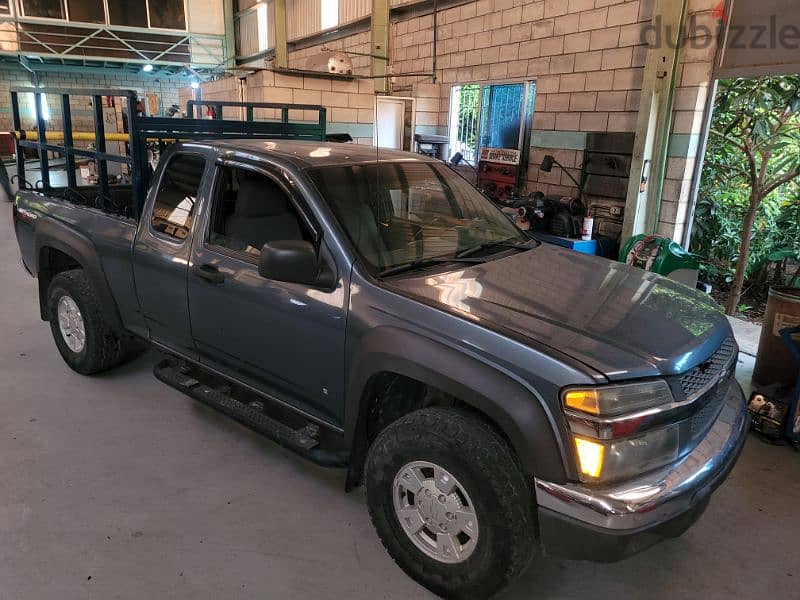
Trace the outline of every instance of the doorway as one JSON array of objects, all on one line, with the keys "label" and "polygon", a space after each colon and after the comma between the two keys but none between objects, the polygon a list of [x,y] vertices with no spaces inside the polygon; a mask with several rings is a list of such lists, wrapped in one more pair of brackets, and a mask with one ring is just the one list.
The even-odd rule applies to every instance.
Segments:
[{"label": "doorway", "polygon": [[374,138],[373,142],[377,147],[382,148],[411,151],[412,147],[413,128],[415,120],[415,103],[413,98],[384,96],[376,98]]}]

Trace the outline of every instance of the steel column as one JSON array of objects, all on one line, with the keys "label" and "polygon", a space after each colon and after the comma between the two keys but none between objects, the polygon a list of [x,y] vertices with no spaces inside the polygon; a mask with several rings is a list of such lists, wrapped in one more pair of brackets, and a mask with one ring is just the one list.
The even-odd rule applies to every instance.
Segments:
[{"label": "steel column", "polygon": [[42,109],[42,99],[45,95],[40,92],[34,92],[34,104],[37,126],[37,130],[40,134],[40,138],[37,143],[39,154],[43,189],[46,195],[50,193],[49,162],[49,158],[45,149],[46,123]]},{"label": "steel column", "polygon": [[[94,116],[94,125],[96,138],[95,143],[96,150],[100,154],[106,154],[106,142],[104,134],[104,119],[102,101],[102,96],[98,95],[92,96]],[[109,195],[107,161],[97,158],[98,176],[98,181],[100,188],[101,196],[100,200],[104,203],[108,200]]]},{"label": "steel column", "polygon": [[[70,98],[68,94],[62,94],[61,101],[63,127],[64,145],[67,148],[72,148],[74,144],[72,128],[72,124]],[[67,152],[65,157],[66,163],[68,186],[73,189],[77,187],[77,183],[75,171],[76,167],[75,157],[73,153]],[[45,140],[47,136],[40,136]]]},{"label": "steel column", "polygon": [[278,68],[288,68],[287,34],[286,21],[286,0],[273,0],[274,20],[274,30],[275,40],[274,49],[275,53],[274,66]]},{"label": "steel column", "polygon": [[[18,188],[22,189],[26,187],[25,172],[25,167],[24,150],[18,146],[16,148],[16,162],[17,172],[16,172]],[[21,130],[21,120],[19,107],[18,94],[17,92],[12,92],[11,95],[12,119],[12,123],[15,131]]]},{"label": "steel column", "polygon": [[236,50],[235,37],[234,18],[235,12],[233,4],[233,0],[223,0],[224,37],[223,44],[223,65],[226,70],[233,71],[236,65]]},{"label": "steel column", "polygon": [[[669,139],[672,122],[677,73],[683,44],[688,0],[655,0],[654,5],[650,46],[647,53],[636,132],[622,235],[623,242],[633,236],[642,233],[655,233],[658,227],[666,167]],[[642,184],[646,176],[647,182]]]},{"label": "steel column", "polygon": [[388,80],[387,76],[389,60],[389,0],[372,0],[371,31],[371,52],[372,56],[371,63],[371,73],[374,83],[374,89],[376,93],[388,93]]}]

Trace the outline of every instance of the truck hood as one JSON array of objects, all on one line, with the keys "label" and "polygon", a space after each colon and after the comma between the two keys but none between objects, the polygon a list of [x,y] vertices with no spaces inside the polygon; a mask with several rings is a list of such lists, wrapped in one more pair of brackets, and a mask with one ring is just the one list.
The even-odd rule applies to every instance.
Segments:
[{"label": "truck hood", "polygon": [[385,280],[386,286],[405,296],[446,311],[524,342],[546,345],[583,363],[613,380],[681,373],[707,359],[731,333],[728,321],[710,298],[680,283],[616,262],[570,251],[546,243],[531,250],[455,271]]}]

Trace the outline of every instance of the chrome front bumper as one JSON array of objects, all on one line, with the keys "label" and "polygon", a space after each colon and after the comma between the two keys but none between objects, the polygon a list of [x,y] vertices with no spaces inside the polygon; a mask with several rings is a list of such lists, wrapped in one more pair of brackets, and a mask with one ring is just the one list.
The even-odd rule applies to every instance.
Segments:
[{"label": "chrome front bumper", "polygon": [[734,380],[730,385],[720,414],[703,440],[679,462],[633,480],[604,487],[595,487],[579,484],[555,484],[535,478],[536,498],[540,513],[545,512],[553,523],[553,518],[566,523],[573,529],[585,526],[598,535],[608,534],[618,536],[655,528],[691,512],[701,513],[710,494],[725,478],[738,457],[748,430],[748,418],[744,396],[740,385]]}]

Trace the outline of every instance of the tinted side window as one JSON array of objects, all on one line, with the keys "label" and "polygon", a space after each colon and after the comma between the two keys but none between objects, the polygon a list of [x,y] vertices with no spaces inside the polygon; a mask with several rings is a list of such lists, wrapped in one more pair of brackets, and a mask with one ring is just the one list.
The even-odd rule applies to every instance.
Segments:
[{"label": "tinted side window", "polygon": [[265,243],[286,240],[313,240],[302,222],[290,199],[280,186],[271,178],[252,171],[229,167],[221,167],[213,205],[209,233],[207,240],[210,245],[219,247],[257,259]]},{"label": "tinted side window", "polygon": [[205,165],[205,160],[202,156],[187,154],[178,154],[173,157],[166,167],[155,200],[151,221],[152,228],[156,231],[179,240],[184,240],[188,236],[191,229],[195,212],[196,200]]}]

